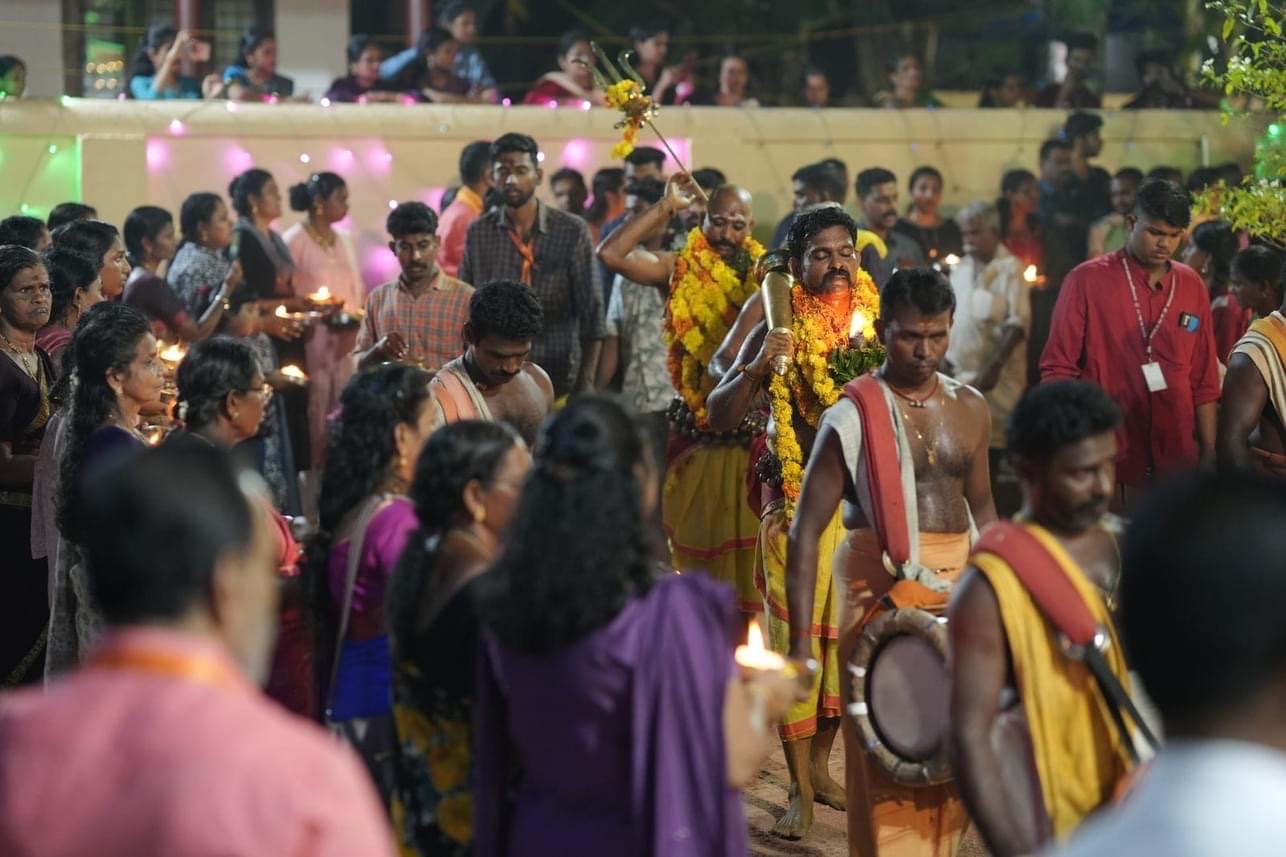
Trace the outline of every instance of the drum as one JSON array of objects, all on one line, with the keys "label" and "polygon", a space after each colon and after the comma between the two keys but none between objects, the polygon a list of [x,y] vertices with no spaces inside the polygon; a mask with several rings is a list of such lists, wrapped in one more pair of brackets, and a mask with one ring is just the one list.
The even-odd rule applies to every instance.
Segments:
[{"label": "drum", "polygon": [[915,608],[897,608],[878,614],[864,626],[848,667],[853,678],[848,710],[872,759],[895,783],[907,786],[929,786],[949,781],[948,736],[950,680],[947,661],[948,641],[945,616]]}]

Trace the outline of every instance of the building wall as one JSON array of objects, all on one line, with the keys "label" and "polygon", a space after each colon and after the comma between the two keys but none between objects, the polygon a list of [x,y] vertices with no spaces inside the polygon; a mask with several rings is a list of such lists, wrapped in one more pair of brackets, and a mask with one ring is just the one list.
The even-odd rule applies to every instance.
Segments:
[{"label": "building wall", "polygon": [[0,54],[13,54],[23,59],[27,67],[27,95],[34,97],[55,97],[62,94],[64,88],[63,69],[63,53],[61,33],[62,7],[58,0],[5,0],[0,5],[0,15],[6,23],[0,27]]},{"label": "building wall", "polygon": [[[352,225],[368,284],[374,284],[392,271],[382,224],[391,203],[419,198],[436,206],[444,189],[455,182],[459,150],[469,142],[518,130],[533,135],[543,147],[545,175],[566,164],[590,176],[599,167],[613,165],[608,153],[619,137],[609,110],[400,105],[228,105],[223,102],[114,102],[71,100],[67,103],[30,101],[4,105],[0,115],[0,215],[17,211],[22,203],[38,214],[81,193],[109,221],[120,224],[132,206],[150,202],[176,212],[186,194],[200,190],[223,192],[234,175],[254,164],[271,170],[283,190],[318,169],[334,170],[349,179]],[[934,165],[945,175],[945,206],[951,211],[977,199],[995,199],[1003,172],[1018,166],[1037,171],[1038,146],[1063,124],[1065,113],[1045,110],[941,110],[930,111],[666,108],[656,120],[688,167],[716,166],[753,193],[757,235],[766,238],[792,204],[790,176],[800,165],[831,156],[843,159],[854,177],[862,168],[879,165],[895,171],[906,203],[905,179],[917,165]],[[1128,165],[1146,169],[1164,163],[1188,171],[1200,164],[1235,160],[1249,166],[1258,129],[1250,123],[1221,124],[1218,113],[1133,111],[1105,113],[1103,165],[1110,170]],[[657,145],[651,131],[644,130],[639,143]],[[282,229],[297,216],[287,212]]]}]

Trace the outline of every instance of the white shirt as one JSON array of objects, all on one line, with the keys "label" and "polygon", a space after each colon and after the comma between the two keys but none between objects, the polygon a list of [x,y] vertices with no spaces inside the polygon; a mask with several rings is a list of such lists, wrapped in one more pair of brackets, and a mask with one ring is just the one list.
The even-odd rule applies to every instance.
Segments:
[{"label": "white shirt", "polygon": [[1171,742],[1152,763],[1120,807],[1089,820],[1075,833],[1066,847],[1045,852],[1046,857],[1230,857],[1276,857],[1286,853],[1286,754],[1260,745],[1234,741]]},{"label": "white shirt", "polygon": [[947,358],[956,368],[956,379],[972,385],[977,375],[991,360],[1008,328],[1017,327],[1024,331],[1024,340],[1011,352],[1002,369],[996,387],[984,393],[992,414],[992,448],[1004,448],[1006,424],[1010,413],[1027,385],[1026,337],[1030,334],[1031,322],[1029,287],[1022,277],[1020,260],[1009,252],[1003,245],[999,245],[993,259],[983,267],[973,255],[966,256],[954,267],[950,279],[957,301]]}]

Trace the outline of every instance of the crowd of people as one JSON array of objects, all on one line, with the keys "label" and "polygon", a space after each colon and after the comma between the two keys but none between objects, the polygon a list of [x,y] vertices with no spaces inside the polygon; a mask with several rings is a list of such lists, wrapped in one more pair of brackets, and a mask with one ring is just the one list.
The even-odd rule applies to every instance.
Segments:
[{"label": "crowd of people", "polygon": [[[4,686],[44,685],[0,697],[0,851],[16,854],[146,853],[501,854],[747,854],[741,793],[780,739],[791,778],[774,834],[807,837],[817,802],[846,811],[851,853],[952,854],[972,837],[998,855],[1034,854],[1072,837],[1072,854],[1125,853],[1160,835],[1175,854],[1268,853],[1276,845],[1256,807],[1283,791],[1281,590],[1274,550],[1286,463],[1286,327],[1281,237],[1241,234],[1191,193],[1240,181],[1238,165],[1178,171],[1098,166],[1100,116],[1075,111],[1033,166],[1001,176],[996,197],[945,212],[943,173],[928,164],[901,178],[882,166],[821,159],[793,172],[794,210],[759,244],[750,193],[714,166],[687,172],[647,146],[589,178],[567,167],[545,176],[537,141],[518,132],[463,147],[457,186],[437,211],[420,201],[397,204],[384,223],[400,275],[367,291],[353,259],[345,178],[321,171],[284,190],[265,169],[247,169],[224,192],[191,192],[177,214],[142,204],[117,229],[82,202],[0,221],[0,554],[0,673]],[[490,101],[497,95],[467,9],[394,58],[359,37],[331,97]],[[902,747],[865,678],[871,638],[915,614],[949,638],[952,657],[915,673],[950,721],[928,744]],[[236,72],[195,82],[175,72],[188,37],[152,29],[129,87],[136,98],[291,96],[268,33],[248,34]],[[584,38],[567,37],[537,100],[587,97]],[[662,98],[695,98],[666,60],[666,32],[638,32],[640,71]],[[1108,806],[1160,725],[1171,741],[1123,809]],[[745,65],[729,59],[710,103],[745,103]],[[913,64],[899,61],[892,98],[904,107],[928,102]],[[1077,55],[1051,102],[1089,106]],[[1251,769],[1259,803],[1229,804],[1233,765]],[[777,662],[733,649],[760,622]],[[1194,816],[1242,847],[1194,845]],[[1133,721],[1138,677],[1160,714]],[[843,735],[845,776],[829,771],[830,748]],[[1214,567],[1226,578],[1214,594],[1203,582]]]},{"label": "crowd of people", "polygon": [[[588,30],[565,31],[550,52],[551,68],[531,81],[501,86],[489,67],[485,42],[480,48],[479,11],[463,0],[453,0],[436,9],[434,23],[410,47],[387,56],[380,42],[368,34],[354,34],[343,52],[343,73],[319,96],[295,91],[294,80],[277,72],[276,35],[266,27],[250,26],[241,34],[234,60],[217,69],[210,44],[166,22],[148,27],[128,65],[120,97],[142,100],[227,99],[242,101],[317,101],[324,103],[427,103],[520,104],[552,107],[602,104],[589,68],[596,63]],[[692,48],[672,58],[670,26],[656,18],[631,27],[622,44],[606,43],[613,56],[622,48],[632,52],[632,64],[657,104],[738,107],[758,106],[932,108],[943,106],[926,77],[924,60],[912,51],[891,50],[882,80],[871,92],[840,92],[823,66],[809,63],[785,86],[770,86],[772,97],[759,96],[753,57],[732,47],[704,57]],[[1086,32],[1071,32],[1061,40],[1066,50],[1061,80],[1030,81],[1018,67],[999,67],[986,75],[976,106],[982,108],[1038,107],[1068,109],[1101,109],[1098,37]],[[1123,107],[1127,109],[1209,109],[1218,106],[1219,96],[1187,85],[1170,50],[1141,50],[1134,59],[1139,90]],[[22,97],[27,69],[16,55],[0,57],[0,97]]]}]

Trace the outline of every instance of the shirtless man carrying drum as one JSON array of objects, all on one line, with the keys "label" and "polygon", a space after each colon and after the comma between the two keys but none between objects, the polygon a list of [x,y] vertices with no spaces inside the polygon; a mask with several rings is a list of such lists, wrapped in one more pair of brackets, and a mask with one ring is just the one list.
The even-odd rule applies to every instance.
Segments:
[{"label": "shirtless man carrying drum", "polygon": [[[909,269],[896,272],[881,291],[878,333],[888,352],[880,372],[854,380],[824,417],[807,466],[798,509],[789,535],[786,574],[794,656],[807,655],[814,596],[818,541],[841,499],[848,536],[834,555],[833,574],[840,610],[840,663],[848,663],[858,643],[863,624],[898,583],[898,596],[909,590],[919,606],[944,608],[948,588],[968,560],[973,533],[996,519],[987,464],[991,415],[982,395],[938,372],[947,348],[955,301],[950,285],[936,271]],[[950,783],[916,788],[900,785],[872,763],[859,738],[853,716],[842,719],[846,755],[849,853],[861,857],[953,854],[969,821]],[[853,673],[841,671],[841,699],[852,700]]]},{"label": "shirtless man carrying drum", "polygon": [[[1028,389],[1009,417],[1007,449],[1021,478],[1025,505],[1013,522],[1000,523],[985,534],[954,593],[949,616],[953,676],[950,727],[953,766],[963,798],[988,847],[996,857],[1034,853],[1052,838],[1066,838],[1085,817],[1111,798],[1119,782],[1133,766],[1130,752],[1110,714],[1110,704],[1082,656],[1067,654],[1052,619],[1040,605],[1042,588],[1061,605],[1078,604],[1087,611],[1093,628],[1101,629],[1100,663],[1126,693],[1130,684],[1110,613],[1120,569],[1120,521],[1107,510],[1115,488],[1116,434],[1122,412],[1097,385],[1070,379]],[[1072,586],[1059,592],[1048,588],[1061,582]]]}]

